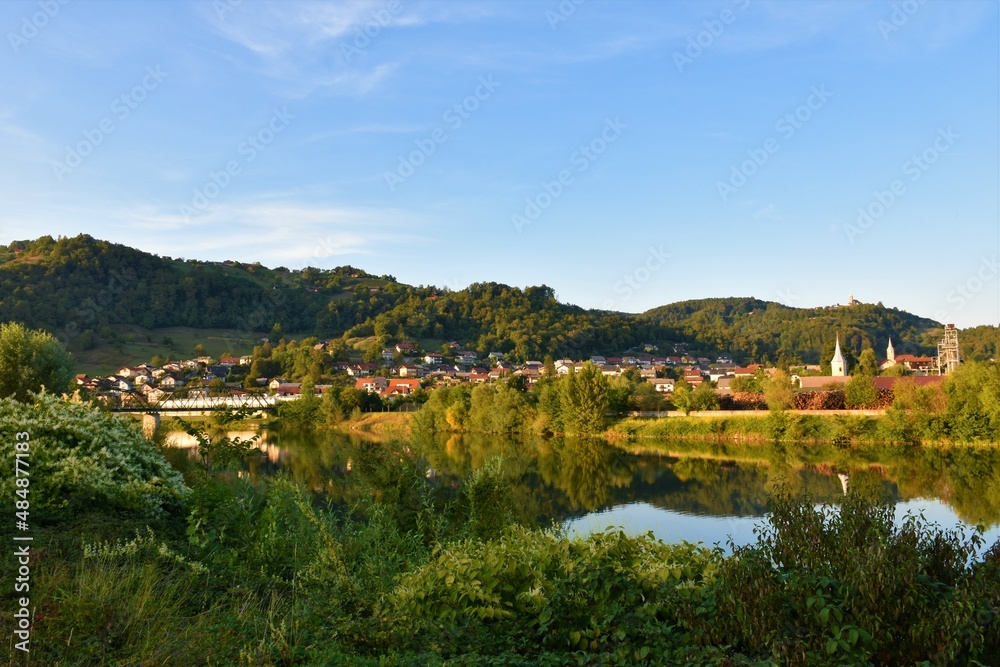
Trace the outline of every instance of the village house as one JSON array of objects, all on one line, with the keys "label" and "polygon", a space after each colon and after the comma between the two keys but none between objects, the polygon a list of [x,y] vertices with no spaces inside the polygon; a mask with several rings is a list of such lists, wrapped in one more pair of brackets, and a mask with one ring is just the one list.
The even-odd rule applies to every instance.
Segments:
[{"label": "village house", "polygon": [[349,376],[354,377],[367,377],[378,368],[378,365],[372,362],[363,362],[365,363],[352,364],[347,367],[346,371]]},{"label": "village house", "polygon": [[458,363],[468,365],[475,364],[479,357],[475,351],[460,351],[455,354],[455,358]]},{"label": "village house", "polygon": [[174,375],[165,375],[159,379],[158,386],[161,388],[172,390],[184,386],[185,382]]},{"label": "village house", "polygon": [[427,353],[423,358],[424,362],[429,365],[434,364],[438,364],[442,363],[444,358],[442,354],[438,353]]},{"label": "village house", "polygon": [[665,378],[651,378],[646,381],[651,383],[658,392],[663,393],[671,393],[674,391],[675,383],[673,379]]},{"label": "village house", "polygon": [[421,374],[421,369],[415,365],[405,364],[398,367],[398,374],[400,377],[419,378]]},{"label": "village house", "polygon": [[419,380],[415,379],[390,379],[387,386],[382,392],[384,397],[405,396],[420,388]]},{"label": "village house", "polygon": [[729,376],[730,374],[728,370],[715,368],[716,369],[711,369],[708,373],[709,380],[713,382],[717,382],[722,378]]},{"label": "village house", "polygon": [[387,378],[381,377],[368,377],[357,379],[355,385],[356,389],[372,393],[381,394],[384,390],[388,388],[390,382]]},{"label": "village house", "polygon": [[699,386],[704,382],[704,378],[700,370],[700,369],[695,368],[693,369],[684,370],[683,380],[693,387]]},{"label": "village house", "polygon": [[134,390],[134,385],[130,382],[128,378],[119,376],[111,376],[107,378],[110,384],[110,388],[113,390],[125,392]]},{"label": "village house", "polygon": [[275,396],[279,397],[296,397],[301,395],[301,383],[295,383],[283,382],[276,384],[273,382],[269,384],[269,388],[273,390]]},{"label": "village house", "polygon": [[161,400],[168,393],[159,388],[153,387],[147,384],[142,386],[141,390],[140,390],[147,400],[152,403],[155,403]]}]

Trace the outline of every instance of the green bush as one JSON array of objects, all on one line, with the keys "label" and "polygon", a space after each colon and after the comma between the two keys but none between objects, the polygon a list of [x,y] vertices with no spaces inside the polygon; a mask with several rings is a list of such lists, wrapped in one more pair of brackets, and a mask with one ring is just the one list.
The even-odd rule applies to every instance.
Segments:
[{"label": "green bush", "polygon": [[978,532],[970,536],[938,528],[918,516],[908,516],[899,527],[894,525],[892,505],[871,500],[864,492],[850,492],[839,509],[818,508],[806,498],[779,494],[772,499],[767,525],[753,545],[737,548],[720,569],[718,577],[689,608],[686,623],[703,644],[726,645],[751,655],[776,655],[787,665],[864,664],[977,664],[994,659],[998,633],[997,605],[1000,600],[1000,572],[995,561],[1000,542],[982,563],[975,556],[981,542]]},{"label": "green bush", "polygon": [[[16,433],[28,433],[29,451],[30,506],[32,515],[40,513],[51,517],[57,511],[72,511],[104,505],[109,511],[126,510],[151,518],[162,516],[167,506],[176,506],[190,493],[178,471],[170,466],[153,443],[144,438],[135,424],[125,419],[96,411],[86,405],[65,401],[43,392],[28,405],[9,398],[0,400],[0,435],[5,443],[14,443]],[[15,452],[12,445],[0,447],[0,467],[8,471],[14,471]],[[7,498],[14,497],[15,477],[9,473],[0,482],[0,494]]]},{"label": "green bush", "polygon": [[403,577],[392,598],[397,621],[416,644],[448,646],[444,653],[459,652],[473,637],[479,653],[514,651],[525,658],[542,650],[569,655],[576,651],[627,656],[640,652],[649,632],[657,633],[667,642],[659,648],[681,645],[681,635],[670,626],[657,623],[658,616],[673,603],[676,588],[699,588],[712,580],[721,558],[720,553],[688,544],[666,545],[650,536],[630,537],[621,532],[605,532],[580,540],[514,527],[496,541],[469,540],[438,548],[428,563]]}]

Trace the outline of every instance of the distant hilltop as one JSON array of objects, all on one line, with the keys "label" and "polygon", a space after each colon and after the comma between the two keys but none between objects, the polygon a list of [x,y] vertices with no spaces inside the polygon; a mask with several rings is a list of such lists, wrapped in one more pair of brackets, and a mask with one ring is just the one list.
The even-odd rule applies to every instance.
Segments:
[{"label": "distant hilltop", "polygon": [[[500,351],[515,359],[535,359],[551,353],[555,358],[655,349],[713,356],[728,355],[743,362],[819,363],[821,350],[838,336],[844,350],[885,349],[890,337],[899,353],[934,355],[943,325],[900,310],[849,298],[847,307],[795,308],[750,297],[699,299],[668,304],[637,314],[590,310],[556,301],[554,290],[545,285],[520,288],[496,283],[476,283],[462,290],[401,284],[391,275],[375,276],[353,266],[296,271],[253,264],[172,259],[82,235],[71,238],[47,237],[0,246],[0,319],[51,330],[76,351],[112,344],[124,345],[128,335],[155,336],[156,330],[174,326],[223,331],[240,340],[287,336],[332,338],[381,344],[419,340],[425,348],[453,340],[480,352]],[[996,354],[997,328],[977,327],[962,332],[964,359],[987,358]]]}]

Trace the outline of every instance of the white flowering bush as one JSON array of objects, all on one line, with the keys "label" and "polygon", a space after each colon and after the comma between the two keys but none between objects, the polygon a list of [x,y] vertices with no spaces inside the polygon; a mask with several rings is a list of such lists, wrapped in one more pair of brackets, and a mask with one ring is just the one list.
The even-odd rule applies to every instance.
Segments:
[{"label": "white flowering bush", "polygon": [[167,565],[188,570],[195,574],[206,574],[208,570],[202,563],[188,560],[163,541],[158,541],[153,531],[147,527],[145,533],[137,533],[134,539],[127,541],[84,543],[83,560],[100,561],[106,563],[143,562],[160,562]]},{"label": "white flowering bush", "polygon": [[137,427],[122,418],[103,413],[83,404],[64,401],[50,394],[41,393],[30,403],[21,403],[9,398],[0,401],[0,496],[13,498],[15,485],[15,433],[28,433],[30,446],[27,469],[29,473],[31,514],[86,504],[104,505],[133,511],[150,518],[162,515],[166,506],[181,500],[189,493],[180,473],[168,463],[153,443],[142,436]]}]

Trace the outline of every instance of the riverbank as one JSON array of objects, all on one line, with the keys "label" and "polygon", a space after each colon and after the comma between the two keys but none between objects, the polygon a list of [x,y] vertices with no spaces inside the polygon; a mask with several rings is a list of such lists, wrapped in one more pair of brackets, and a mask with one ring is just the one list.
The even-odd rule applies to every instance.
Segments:
[{"label": "riverbank", "polygon": [[792,442],[845,446],[876,445],[973,444],[969,442],[949,438],[943,421],[936,415],[906,413],[898,411],[831,411],[827,412],[786,411],[780,412],[733,413],[722,416],[714,414],[665,418],[627,417],[612,424],[603,434],[609,441],[655,438],[740,443]]},{"label": "riverbank", "polygon": [[388,413],[375,412],[371,413],[363,413],[358,419],[349,419],[342,422],[332,429],[346,433],[361,433],[391,439],[408,439],[412,432],[411,421],[413,413]]}]

